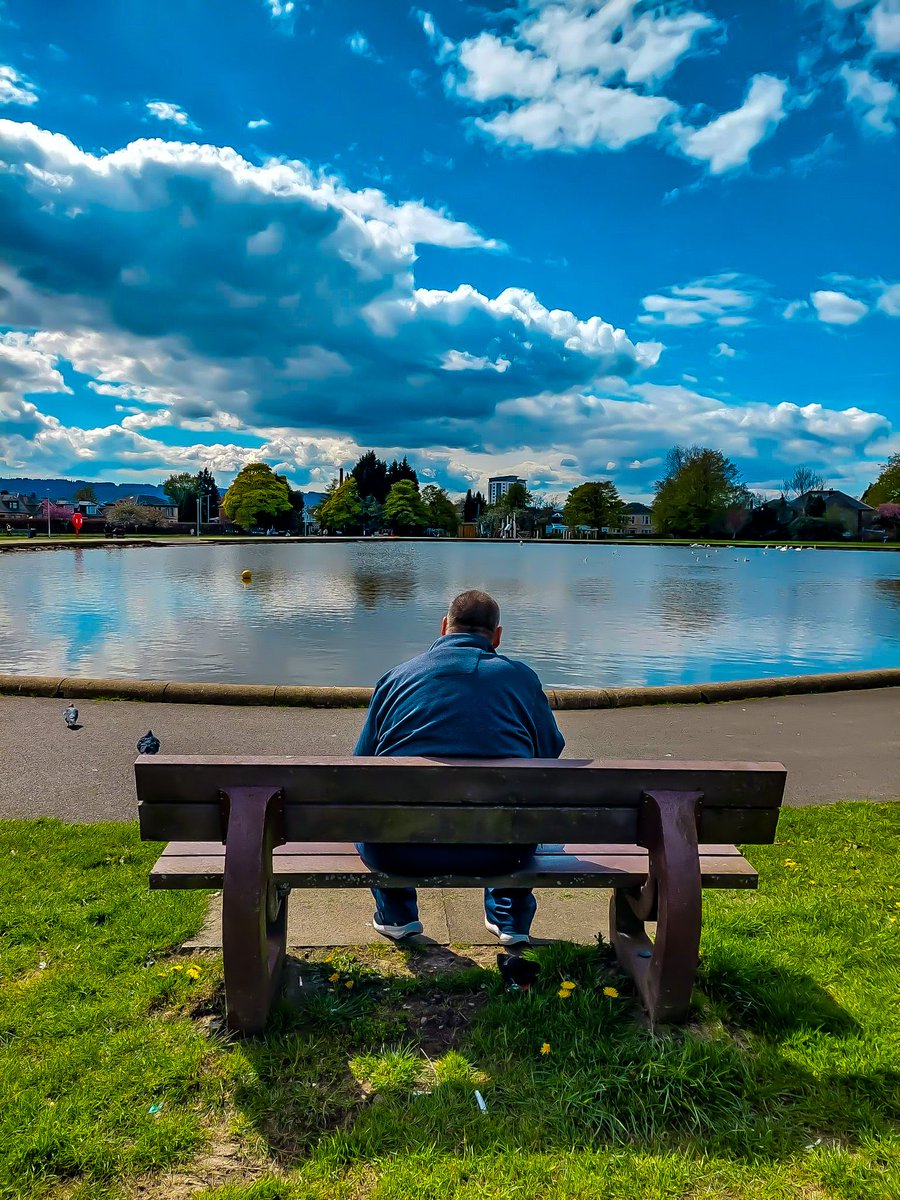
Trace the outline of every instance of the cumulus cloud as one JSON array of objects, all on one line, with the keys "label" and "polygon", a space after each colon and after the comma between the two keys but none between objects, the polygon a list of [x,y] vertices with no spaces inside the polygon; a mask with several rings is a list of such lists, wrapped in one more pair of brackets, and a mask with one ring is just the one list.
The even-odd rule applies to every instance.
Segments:
[{"label": "cumulus cloud", "polygon": [[736,356],[737,352],[735,348],[724,342],[717,343],[714,353],[714,357],[721,358],[732,358]]},{"label": "cumulus cloud", "polygon": [[878,0],[866,21],[866,29],[878,54],[891,55],[900,53],[900,2],[896,0]]},{"label": "cumulus cloud", "polygon": [[173,123],[184,128],[189,128],[194,130],[198,128],[191,120],[186,111],[177,105],[164,101],[156,100],[147,102],[146,107],[147,112],[160,121]]},{"label": "cumulus cloud", "polygon": [[496,246],[465,224],[418,201],[394,203],[372,188],[358,193],[302,164],[274,161],[255,167],[229,148],[143,140],[104,156],[85,155],[66,138],[26,125],[0,121],[0,154],[10,166],[0,178],[0,201],[7,218],[0,227],[0,323],[40,329],[40,344],[98,383],[157,390],[174,423],[228,413],[249,426],[326,430],[367,441],[388,431],[407,448],[447,443],[478,444],[478,427],[504,399],[529,392],[591,385],[605,374],[626,377],[655,362],[662,348],[656,342],[636,343],[600,317],[548,309],[525,289],[507,288],[492,298],[465,284],[448,291],[415,287],[415,242],[426,241],[454,248]]},{"label": "cumulus cloud", "polygon": [[692,11],[673,13],[642,11],[638,0],[618,0],[596,7],[585,0],[574,0],[569,4],[525,4],[510,35],[502,37],[487,30],[456,44],[441,36],[429,14],[420,14],[425,32],[435,47],[438,61],[448,66],[444,82],[449,93],[486,109],[475,120],[476,127],[496,141],[538,150],[603,148],[617,150],[658,132],[665,121],[678,111],[677,103],[657,92],[684,56],[691,52],[700,36],[716,30],[717,22],[705,14]]},{"label": "cumulus cloud", "polygon": [[811,294],[811,300],[819,320],[828,324],[851,325],[856,324],[869,312],[867,304],[840,291],[820,290]]},{"label": "cumulus cloud", "polygon": [[854,68],[844,63],[839,72],[846,88],[847,101],[855,110],[866,127],[882,134],[894,134],[900,116],[900,93],[895,85],[880,78],[865,68]]},{"label": "cumulus cloud", "polygon": [[257,119],[252,119],[247,122],[247,128],[252,130],[269,127],[271,122],[264,118],[259,118]]},{"label": "cumulus cloud", "polygon": [[743,165],[748,161],[751,152],[759,143],[772,134],[785,116],[784,101],[788,86],[783,80],[761,73],[752,79],[743,103],[738,109],[721,115],[700,128],[681,126],[676,130],[676,139],[683,153],[690,158],[708,163],[711,174],[720,174]]},{"label": "cumulus cloud", "polygon": [[380,61],[379,56],[374,52],[368,39],[361,31],[356,31],[347,38],[347,44],[351,52],[358,56],[368,58],[374,61]]},{"label": "cumulus cloud", "polygon": [[13,104],[29,106],[38,102],[38,96],[34,84],[22,76],[13,67],[6,65],[0,65],[0,105]]},{"label": "cumulus cloud", "polygon": [[744,287],[735,286],[743,279],[733,274],[725,274],[698,280],[683,286],[673,286],[664,294],[652,294],[643,298],[642,305],[645,311],[637,320],[645,325],[696,326],[709,323],[727,327],[745,324],[750,320],[749,314],[758,299],[747,282]]},{"label": "cumulus cloud", "polygon": [[900,317],[900,283],[886,284],[881,283],[880,294],[877,301],[877,308],[890,317]]}]

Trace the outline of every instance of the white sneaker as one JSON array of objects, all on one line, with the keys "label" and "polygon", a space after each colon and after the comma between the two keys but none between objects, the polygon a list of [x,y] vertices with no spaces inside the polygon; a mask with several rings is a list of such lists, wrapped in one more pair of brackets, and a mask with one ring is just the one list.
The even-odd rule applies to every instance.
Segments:
[{"label": "white sneaker", "polygon": [[528,933],[502,932],[498,926],[490,922],[486,916],[485,921],[485,926],[487,930],[497,936],[501,945],[530,944],[530,938]]},{"label": "white sneaker", "polygon": [[384,936],[396,941],[415,934],[423,933],[423,926],[420,920],[412,921],[403,925],[394,925],[384,924],[379,921],[377,914],[374,914],[372,923],[375,930]]}]

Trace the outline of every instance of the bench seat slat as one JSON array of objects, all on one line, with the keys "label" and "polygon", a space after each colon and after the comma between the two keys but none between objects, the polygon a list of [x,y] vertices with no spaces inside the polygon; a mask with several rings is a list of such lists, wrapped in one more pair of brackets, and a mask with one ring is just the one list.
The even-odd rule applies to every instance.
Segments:
[{"label": "bench seat slat", "polygon": [[[631,855],[637,855],[646,859],[647,849],[635,844],[603,843],[542,843],[539,848],[540,854]],[[350,842],[308,842],[292,841],[273,848],[273,855],[277,857],[302,855],[307,856],[344,854],[356,855],[354,844]],[[160,862],[170,857],[184,858],[196,855],[206,856],[220,852],[219,843],[204,841],[171,841],[162,852]],[[741,858],[741,852],[736,845],[727,843],[704,843],[699,846],[700,855],[723,857],[732,856]]]},{"label": "bench seat slat", "polygon": [[[482,888],[486,883],[492,886],[547,887],[583,886],[602,888],[638,885],[644,881],[647,871],[646,853],[622,854],[588,845],[579,853],[536,854],[526,869],[509,874],[486,877],[446,875],[414,878],[388,875],[371,871],[355,852],[322,854],[281,853],[273,857],[273,872],[275,879],[298,888],[329,886],[365,887],[374,886],[398,886]],[[171,853],[171,846],[160,858],[149,875],[152,888],[197,888],[222,886],[224,871],[224,849],[212,843],[205,850],[185,855]],[[707,888],[754,888],[758,877],[754,868],[739,854],[718,854],[702,853],[700,859],[702,885]]]},{"label": "bench seat slat", "polygon": [[[388,831],[390,841],[431,844],[462,842],[509,844],[551,841],[585,841],[593,836],[614,843],[633,844],[637,835],[638,809],[634,808],[548,806],[469,808],[420,803],[416,805],[352,804],[285,805],[285,834],[288,841],[337,839],[369,841],[383,840]],[[141,835],[144,840],[222,840],[222,818],[219,803],[140,803],[139,808]],[[706,843],[770,843],[774,840],[779,808],[717,808],[704,801],[699,822],[699,838]]]}]

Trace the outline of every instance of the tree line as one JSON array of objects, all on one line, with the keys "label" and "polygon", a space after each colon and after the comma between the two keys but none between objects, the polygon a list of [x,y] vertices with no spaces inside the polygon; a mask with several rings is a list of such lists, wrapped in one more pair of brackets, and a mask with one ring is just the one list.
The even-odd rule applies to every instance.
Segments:
[{"label": "tree line", "polygon": [[[409,535],[429,530],[455,536],[460,522],[476,522],[489,534],[511,529],[523,532],[540,531],[559,513],[566,528],[623,529],[627,508],[612,480],[588,481],[572,487],[563,503],[555,495],[536,500],[522,483],[515,481],[494,505],[488,505],[482,492],[469,490],[455,503],[444,488],[432,483],[420,486],[418,474],[405,457],[387,462],[371,450],[362,454],[345,479],[332,481],[322,502],[311,513],[321,528],[331,533],[370,534],[381,531]],[[810,467],[801,464],[783,483],[781,502],[750,492],[735,463],[719,450],[697,445],[673,447],[668,453],[663,474],[655,484],[652,505],[654,527],[657,536],[690,538],[732,535],[772,537],[778,527],[790,526],[791,536],[829,536],[840,531],[829,529],[823,498],[815,494],[825,487],[825,479]],[[220,502],[214,475],[208,470],[171,475],[162,486],[182,521],[194,522],[198,510],[207,521],[222,513],[241,528],[262,526],[295,531],[302,523],[304,496],[264,463],[254,462],[241,469]],[[862,499],[877,510],[876,523],[896,536],[900,535],[900,452],[891,456]],[[107,518],[127,523],[153,525],[164,521],[154,510],[121,501],[110,510]],[[799,514],[786,503],[804,495],[810,497]],[[97,499],[89,484],[77,492],[76,499]]]}]

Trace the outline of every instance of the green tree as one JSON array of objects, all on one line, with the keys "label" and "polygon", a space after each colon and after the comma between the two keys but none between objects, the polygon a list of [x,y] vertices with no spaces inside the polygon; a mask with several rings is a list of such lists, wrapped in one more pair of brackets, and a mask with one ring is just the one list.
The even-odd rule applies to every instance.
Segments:
[{"label": "green tree", "polygon": [[360,498],[356,479],[351,475],[346,478],[342,484],[331,483],[325,498],[318,507],[317,514],[319,524],[329,532],[353,532],[359,528],[363,520],[363,505]]},{"label": "green tree", "polygon": [[419,532],[429,524],[429,512],[418,491],[417,484],[408,479],[402,479],[392,485],[388,494],[384,508],[385,519],[394,532]]},{"label": "green tree", "polygon": [[497,506],[501,511],[509,514],[521,512],[531,504],[532,498],[525,485],[518,481],[511,484],[509,488],[498,499]]},{"label": "green tree", "polygon": [[178,519],[182,521],[189,521],[197,519],[196,500],[198,492],[198,478],[186,472],[172,475],[164,481],[162,488],[165,494],[177,508]]},{"label": "green tree", "polygon": [[724,530],[728,510],[750,503],[750,494],[740,479],[737,466],[718,450],[697,446],[686,448],[677,446],[668,454],[666,475],[657,484],[653,506],[656,528],[664,536],[707,536]]},{"label": "green tree", "polygon": [[76,490],[73,497],[75,502],[80,502],[97,503],[97,497],[95,489],[92,484],[86,484]]},{"label": "green tree", "polygon": [[208,468],[203,467],[194,478],[195,490],[195,497],[199,496],[201,500],[201,518],[205,520],[211,520],[219,515],[219,492],[214,476]]},{"label": "green tree", "polygon": [[368,495],[362,501],[362,520],[364,531],[368,533],[372,533],[382,528],[384,523],[384,505],[377,500],[374,495]]},{"label": "green tree", "polygon": [[386,480],[389,490],[396,483],[402,481],[409,481],[413,483],[418,491],[419,486],[417,473],[409,464],[406,455],[400,462],[393,460],[387,470]]},{"label": "green tree", "polygon": [[433,484],[428,484],[422,489],[421,496],[428,514],[428,527],[441,530],[451,536],[456,535],[458,530],[459,518],[456,507],[450,499],[445,489]]},{"label": "green tree", "polygon": [[106,510],[105,517],[106,523],[128,529],[137,529],[141,527],[152,528],[161,528],[170,525],[171,521],[160,513],[157,509],[136,504],[132,501],[125,499],[118,501]]},{"label": "green tree", "polygon": [[885,504],[900,503],[900,452],[892,455],[883,466],[878,478],[867,488],[862,497],[863,502],[875,507]]},{"label": "green tree", "polygon": [[608,528],[619,529],[624,525],[625,506],[614,484],[610,481],[597,481],[580,484],[571,490],[562,511],[563,520],[567,527],[571,529],[582,525],[594,529]]},{"label": "green tree", "polygon": [[377,457],[374,451],[369,451],[362,455],[353,468],[351,474],[356,480],[360,498],[372,497],[380,504],[384,504],[390,485],[387,478],[388,468],[385,461]]},{"label": "green tree", "polygon": [[225,494],[221,506],[227,517],[243,528],[248,528],[256,524],[269,523],[280,514],[291,510],[288,485],[285,479],[274,474],[269,466],[260,462],[252,462],[243,467]]}]

